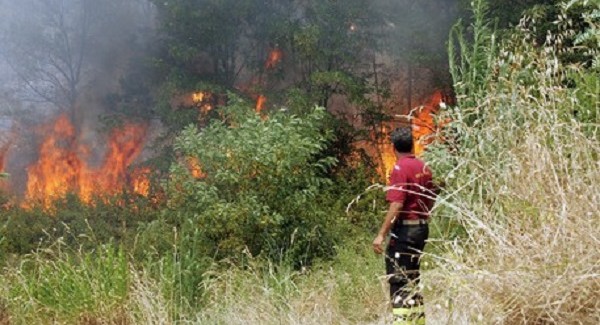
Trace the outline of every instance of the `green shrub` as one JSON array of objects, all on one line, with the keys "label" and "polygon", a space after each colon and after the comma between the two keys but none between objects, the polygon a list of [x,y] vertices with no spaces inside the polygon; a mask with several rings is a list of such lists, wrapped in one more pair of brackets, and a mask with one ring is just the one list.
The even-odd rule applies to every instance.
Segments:
[{"label": "green shrub", "polygon": [[[322,256],[330,253],[330,237],[326,233],[334,221],[327,208],[316,205],[318,196],[332,182],[323,176],[335,162],[331,157],[316,157],[325,147],[330,138],[329,132],[322,133],[321,123],[325,117],[325,111],[319,108],[302,118],[280,112],[263,119],[240,101],[224,109],[223,121],[215,122],[199,132],[194,125],[185,129],[175,143],[175,147],[183,162],[173,166],[171,178],[168,185],[170,207],[181,214],[179,224],[189,223],[188,232],[182,234],[195,242],[209,244],[203,248],[208,255],[220,258],[236,256],[246,249],[253,255],[262,254],[280,259],[282,252],[293,252],[293,259],[299,263],[308,261],[314,256]],[[200,179],[193,178],[185,161],[191,157],[197,160],[205,176]]]},{"label": "green shrub", "polygon": [[[205,272],[215,260],[229,259],[243,265],[247,256],[262,256],[297,266],[310,264],[314,259],[333,256],[335,244],[342,238],[337,226],[340,221],[338,207],[330,202],[332,182],[327,176],[336,159],[322,154],[331,138],[331,132],[323,129],[327,112],[319,107],[301,117],[281,111],[264,118],[254,112],[250,106],[234,97],[231,106],[220,108],[221,120],[213,120],[207,127],[200,129],[193,125],[186,128],[176,140],[174,146],[178,159],[164,185],[167,193],[167,208],[161,212],[161,218],[143,226],[137,240],[135,256],[151,260],[151,273],[164,279],[166,295],[176,297],[179,314],[200,301]],[[192,173],[191,159],[195,160],[194,165],[201,170],[201,177]]]},{"label": "green shrub", "polygon": [[[106,243],[113,241],[120,243],[127,247],[132,247],[135,241],[136,233],[139,226],[157,218],[159,211],[148,199],[126,194],[106,200],[98,200],[93,205],[84,204],[74,195],[70,195],[53,203],[55,208],[49,209],[38,207],[24,209],[14,207],[3,212],[0,216],[0,261],[10,255],[19,255],[31,253],[37,249],[47,247],[60,238],[67,245],[73,248],[83,245],[85,249],[94,249],[98,243]],[[94,239],[83,243],[79,240],[82,235]]]}]

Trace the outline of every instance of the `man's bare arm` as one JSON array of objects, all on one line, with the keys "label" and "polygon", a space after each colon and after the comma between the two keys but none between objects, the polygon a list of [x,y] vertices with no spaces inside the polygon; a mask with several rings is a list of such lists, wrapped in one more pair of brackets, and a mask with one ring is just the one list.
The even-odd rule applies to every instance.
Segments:
[{"label": "man's bare arm", "polygon": [[376,254],[381,254],[383,251],[383,243],[392,226],[395,219],[400,212],[404,202],[391,202],[388,211],[377,236],[373,242],[373,248]]}]

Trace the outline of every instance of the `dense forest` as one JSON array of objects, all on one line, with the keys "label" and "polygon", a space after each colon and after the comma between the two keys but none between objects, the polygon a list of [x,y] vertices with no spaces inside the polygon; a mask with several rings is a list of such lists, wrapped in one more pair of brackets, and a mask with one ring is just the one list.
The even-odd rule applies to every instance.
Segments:
[{"label": "dense forest", "polygon": [[0,301],[0,324],[391,324],[383,258],[374,254],[370,245],[386,213],[385,184],[396,158],[388,136],[395,127],[411,126],[417,155],[431,167],[439,191],[430,222],[431,234],[422,259],[422,288],[428,324],[600,324],[600,228],[592,226],[600,222],[600,77],[600,5],[597,1],[331,0],[22,0],[0,0]]}]

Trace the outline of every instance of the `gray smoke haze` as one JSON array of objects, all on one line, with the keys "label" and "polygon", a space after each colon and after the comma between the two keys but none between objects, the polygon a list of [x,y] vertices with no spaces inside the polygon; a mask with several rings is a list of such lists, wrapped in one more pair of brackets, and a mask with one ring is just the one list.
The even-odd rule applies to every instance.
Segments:
[{"label": "gray smoke haze", "polygon": [[67,113],[78,130],[80,139],[92,147],[92,151],[101,146],[97,140],[97,117],[107,111],[105,101],[106,95],[118,91],[118,81],[125,72],[130,59],[153,38],[155,22],[155,9],[148,0],[0,0],[0,146],[6,143],[12,144],[7,153],[6,169],[12,174],[11,182],[20,186],[25,183],[25,168],[35,159],[40,134],[36,134],[36,126],[48,122],[59,113]]},{"label": "gray smoke haze", "polygon": [[[97,142],[97,117],[107,111],[106,96],[119,91],[119,81],[126,73],[129,62],[140,55],[150,44],[160,44],[160,36],[157,30],[159,11],[152,2],[168,7],[170,1],[132,0],[0,0],[0,146],[10,142],[9,160],[6,167],[13,175],[13,183],[25,184],[23,171],[28,164],[34,161],[39,140],[35,133],[35,126],[49,121],[60,112],[68,113],[80,133],[80,139],[93,147]],[[405,109],[418,105],[419,100],[431,94],[432,89],[446,82],[447,72],[440,64],[445,58],[445,44],[449,28],[458,15],[458,0],[375,0],[367,3],[372,16],[357,14],[356,21],[347,22],[354,28],[371,27],[373,38],[367,43],[375,45],[365,51],[370,56],[360,69],[367,71],[377,70],[379,82],[387,82],[393,95],[390,106]],[[294,0],[279,3],[272,10],[273,14],[283,15],[302,24],[309,14],[302,9],[317,3],[306,0]],[[245,48],[241,41],[238,62],[245,62],[244,56],[250,57],[257,49]],[[249,68],[245,72],[251,80],[256,71]],[[268,47],[263,40],[261,51],[267,53]],[[347,0],[349,6],[362,2],[356,0]],[[341,102],[340,109],[346,109],[347,102]],[[287,14],[280,8],[289,8]]]},{"label": "gray smoke haze", "polygon": [[2,66],[3,75],[10,78],[3,88],[21,102],[34,103],[41,108],[52,106],[57,109],[74,111],[82,94],[89,91],[91,83],[103,79],[102,75],[110,77],[123,65],[123,60],[131,54],[131,50],[143,30],[152,26],[153,18],[150,5],[145,1],[93,0],[27,0],[15,1],[1,0],[0,5],[0,19],[2,23],[0,31]]}]

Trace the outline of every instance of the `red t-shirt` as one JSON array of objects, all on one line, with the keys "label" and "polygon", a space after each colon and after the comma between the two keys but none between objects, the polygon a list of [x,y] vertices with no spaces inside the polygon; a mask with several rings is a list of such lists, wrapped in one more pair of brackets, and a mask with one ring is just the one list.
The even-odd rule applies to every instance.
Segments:
[{"label": "red t-shirt", "polygon": [[427,219],[434,203],[434,186],[430,169],[426,166],[424,162],[412,155],[408,155],[398,160],[394,166],[389,181],[390,188],[386,194],[386,200],[390,202],[404,202],[398,220],[404,220]]}]

